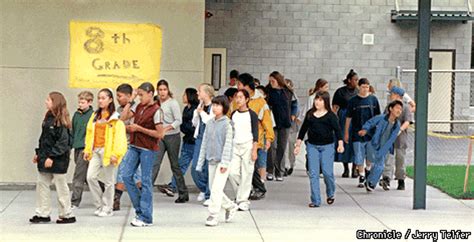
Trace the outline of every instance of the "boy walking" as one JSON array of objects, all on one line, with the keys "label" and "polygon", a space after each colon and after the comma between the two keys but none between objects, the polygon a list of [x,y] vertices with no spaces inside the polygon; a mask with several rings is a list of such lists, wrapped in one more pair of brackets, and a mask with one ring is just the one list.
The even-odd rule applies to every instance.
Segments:
[{"label": "boy walking", "polygon": [[[408,147],[408,134],[407,130],[411,122],[413,122],[413,115],[411,111],[408,103],[403,103],[403,110],[401,115],[399,119],[401,125],[399,134],[395,142],[394,146],[395,160],[388,158],[385,163],[385,168],[383,173],[383,177],[380,183],[384,190],[390,190],[390,182],[393,177],[393,171],[395,168],[395,178],[398,182],[397,190],[405,190],[405,185],[404,181],[406,173],[405,172],[405,161],[406,151]],[[390,99],[393,101],[397,100],[402,101],[405,94],[405,90],[399,87],[394,86],[390,92]]]},{"label": "boy walking", "polygon": [[93,113],[92,103],[94,97],[92,93],[88,91],[83,91],[78,94],[78,110],[74,113],[72,121],[72,129],[73,143],[72,147],[74,150],[74,161],[76,166],[75,169],[72,184],[72,190],[71,205],[73,209],[79,207],[82,197],[84,186],[86,182],[88,166],[89,162],[83,159],[83,153],[85,145],[86,126],[90,118]]},{"label": "boy walking", "polygon": [[370,171],[368,171],[366,182],[364,184],[368,192],[372,192],[375,188],[383,172],[385,159],[388,153],[396,139],[400,129],[400,122],[398,121],[403,109],[403,102],[396,100],[389,104],[387,109],[388,113],[376,116],[365,123],[362,128],[357,134],[362,137],[366,136],[369,131],[372,137],[371,141],[367,143],[367,159],[372,164]]}]

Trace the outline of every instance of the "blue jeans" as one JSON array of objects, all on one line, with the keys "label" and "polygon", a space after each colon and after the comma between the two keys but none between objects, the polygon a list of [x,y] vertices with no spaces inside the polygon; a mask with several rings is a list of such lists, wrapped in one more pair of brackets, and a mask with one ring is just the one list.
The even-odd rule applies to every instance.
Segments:
[{"label": "blue jeans", "polygon": [[385,160],[387,156],[387,154],[383,154],[381,157],[377,156],[377,152],[370,142],[368,142],[367,149],[368,158],[367,158],[371,163],[371,169],[369,174],[367,178],[368,183],[373,187],[376,187],[383,173],[384,168],[385,164]]},{"label": "blue jeans", "polygon": [[191,174],[194,182],[198,188],[201,192],[205,193],[205,198],[208,199],[210,198],[210,192],[208,180],[208,161],[206,160],[203,165],[202,170],[202,172],[200,172],[196,171],[197,164],[198,162],[200,150],[201,149],[202,139],[198,138],[195,142],[194,150],[193,154],[191,170]]},{"label": "blue jeans", "polygon": [[[195,144],[191,144],[183,142],[183,144],[181,148],[180,157],[178,161],[179,166],[184,177],[188,168],[192,161],[195,147]],[[174,176],[173,176],[171,181],[169,185],[172,190],[176,191],[176,180]]]},{"label": "blue jeans", "polygon": [[267,166],[267,153],[264,149],[260,148],[257,151],[257,160],[256,165],[257,169],[264,168],[268,167]]},{"label": "blue jeans", "polygon": [[321,200],[319,178],[320,170],[321,168],[324,177],[324,181],[326,185],[326,192],[327,198],[333,198],[335,193],[336,186],[333,168],[335,152],[334,144],[322,145],[313,145],[307,142],[306,146],[308,158],[308,165],[310,182],[311,190],[311,202],[316,205],[321,205]]},{"label": "blue jeans", "polygon": [[364,163],[364,161],[367,157],[367,146],[369,142],[365,142],[355,141],[354,143],[353,141],[354,155],[354,164],[359,165],[363,165]]},{"label": "blue jeans", "polygon": [[[125,166],[125,162],[121,162],[119,165],[117,173],[117,178],[116,183],[124,183],[123,178],[123,171]],[[133,179],[134,177],[135,184],[139,182],[141,182],[141,166],[138,166],[138,167],[135,173]]]},{"label": "blue jeans", "polygon": [[[157,158],[158,152],[139,148],[130,145],[124,159],[125,167],[124,167],[122,176],[133,206],[135,209],[138,219],[146,223],[153,223],[153,190],[152,179],[153,163]],[[142,187],[141,191],[136,187],[133,177],[139,165],[141,166],[142,176]]]}]

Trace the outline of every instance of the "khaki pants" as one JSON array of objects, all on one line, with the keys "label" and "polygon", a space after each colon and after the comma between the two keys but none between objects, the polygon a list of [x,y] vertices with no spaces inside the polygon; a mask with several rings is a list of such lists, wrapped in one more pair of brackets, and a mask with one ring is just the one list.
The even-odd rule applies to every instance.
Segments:
[{"label": "khaki pants", "polygon": [[234,144],[233,151],[233,156],[232,161],[230,167],[230,171],[229,180],[233,188],[236,193],[236,201],[238,204],[243,203],[249,203],[248,199],[251,191],[253,174],[255,166],[255,162],[251,160],[251,156],[253,145],[253,141],[242,144]]},{"label": "khaki pants", "polygon": [[220,168],[222,167],[220,162],[216,164],[210,161],[209,166],[209,189],[211,190],[210,203],[208,208],[210,216],[217,217],[221,209],[221,208],[228,209],[233,206],[233,202],[228,198],[224,192],[224,190],[229,174],[229,168],[223,173],[220,172]]},{"label": "khaki pants", "polygon": [[59,213],[59,218],[65,218],[74,217],[71,210],[70,193],[67,183],[66,174],[55,174],[51,173],[39,172],[37,184],[36,189],[37,202],[36,215],[42,217],[49,217],[51,213],[51,194],[50,185],[54,184],[56,188],[57,192]]},{"label": "khaki pants", "polygon": [[[115,181],[116,177],[115,175],[116,167],[111,164],[105,168],[102,163],[103,159],[104,149],[99,147],[92,152],[92,157],[89,163],[87,174],[87,179],[90,190],[94,200],[94,204],[97,209],[101,208],[105,211],[112,211],[113,206],[114,188]],[[105,189],[103,193],[99,184],[99,180],[103,183]],[[98,177],[101,176],[101,179]]]},{"label": "khaki pants", "polygon": [[405,165],[406,149],[395,149],[395,155],[388,154],[387,156],[388,156],[385,162],[385,166],[383,174],[383,177],[389,177],[391,181],[393,177],[394,169],[395,171],[395,179],[397,180],[401,180],[405,179],[406,176]]}]

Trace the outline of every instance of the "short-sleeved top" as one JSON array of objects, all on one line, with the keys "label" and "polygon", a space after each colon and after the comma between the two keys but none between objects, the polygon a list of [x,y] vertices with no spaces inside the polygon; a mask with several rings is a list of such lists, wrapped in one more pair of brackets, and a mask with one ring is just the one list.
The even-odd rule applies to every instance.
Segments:
[{"label": "short-sleeved top", "polygon": [[338,88],[334,94],[332,102],[333,105],[337,105],[341,108],[339,109],[346,109],[348,105],[349,100],[354,97],[357,96],[358,92],[358,90],[357,88],[351,89],[349,87],[345,86]]},{"label": "short-sleeved top", "polygon": [[347,111],[347,118],[351,118],[351,124],[352,126],[351,131],[352,141],[359,142],[364,142],[368,141],[372,138],[368,135],[362,137],[357,134],[362,128],[363,125],[371,118],[381,114],[380,107],[378,100],[374,95],[370,95],[364,98],[358,95],[349,100]]}]

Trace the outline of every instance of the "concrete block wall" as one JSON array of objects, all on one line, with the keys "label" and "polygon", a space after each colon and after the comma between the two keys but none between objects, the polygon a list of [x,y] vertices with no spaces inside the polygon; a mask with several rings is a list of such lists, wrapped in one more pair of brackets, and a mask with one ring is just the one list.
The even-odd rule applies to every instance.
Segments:
[{"label": "concrete block wall", "polygon": [[[227,48],[227,70],[236,69],[242,72],[249,72],[266,83],[270,71],[278,70],[294,81],[299,95],[303,99],[318,78],[326,78],[330,83],[331,94],[342,85],[342,81],[350,69],[355,69],[361,77],[367,77],[373,84],[382,103],[386,101],[385,92],[387,81],[395,76],[395,66],[410,69],[414,68],[417,33],[416,23],[390,23],[390,11],[394,9],[394,0],[246,0],[233,1],[225,0],[206,0],[206,9],[215,15],[205,21],[205,47],[216,47]],[[472,24],[432,22],[431,49],[456,49],[456,69],[470,69]],[[456,81],[455,113],[461,118],[469,117],[470,85],[470,78],[463,78]],[[466,10],[465,2],[454,0],[434,0],[433,9]],[[362,37],[364,33],[374,34],[375,44],[371,46],[362,45]],[[405,0],[399,5],[403,8],[416,8],[417,1]],[[414,81],[412,78],[404,83],[410,95],[414,96]]]}]

